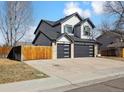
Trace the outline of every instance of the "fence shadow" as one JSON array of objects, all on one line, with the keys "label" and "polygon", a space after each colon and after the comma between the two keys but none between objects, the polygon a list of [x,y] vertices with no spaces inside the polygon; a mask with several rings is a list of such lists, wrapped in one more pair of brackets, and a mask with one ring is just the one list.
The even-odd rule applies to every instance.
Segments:
[{"label": "fence shadow", "polygon": [[13,60],[17,60],[20,61],[21,59],[21,46],[15,46],[17,47],[13,47],[9,53],[7,57],[8,58]]}]

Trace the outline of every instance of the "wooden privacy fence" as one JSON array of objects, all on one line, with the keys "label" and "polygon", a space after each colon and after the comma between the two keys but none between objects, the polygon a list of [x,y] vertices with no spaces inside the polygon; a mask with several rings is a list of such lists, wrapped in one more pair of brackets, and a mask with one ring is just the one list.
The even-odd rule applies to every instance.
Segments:
[{"label": "wooden privacy fence", "polygon": [[124,48],[122,48],[120,53],[120,57],[123,57],[124,59]]},{"label": "wooden privacy fence", "polygon": [[11,50],[13,48],[11,47],[0,47],[0,58],[6,58]]},{"label": "wooden privacy fence", "polygon": [[116,56],[116,54],[115,49],[112,49],[108,50],[104,50],[100,51],[101,55],[104,56]]},{"label": "wooden privacy fence", "polygon": [[48,46],[24,46],[20,47],[22,48],[21,52],[22,50],[22,60],[31,60],[44,59],[52,59],[52,47]]},{"label": "wooden privacy fence", "polygon": [[52,47],[48,46],[39,46],[27,45],[23,45],[25,46],[21,46],[13,47],[10,53],[9,54],[8,58],[17,60],[21,61],[25,60],[24,61],[28,60],[32,60],[45,59],[52,59]]}]

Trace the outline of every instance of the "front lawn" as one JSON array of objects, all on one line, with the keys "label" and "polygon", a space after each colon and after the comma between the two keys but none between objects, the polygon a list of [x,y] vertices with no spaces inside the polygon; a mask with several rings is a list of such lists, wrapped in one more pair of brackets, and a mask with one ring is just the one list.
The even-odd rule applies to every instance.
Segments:
[{"label": "front lawn", "polygon": [[20,81],[35,79],[45,78],[48,77],[47,75],[31,67],[24,63],[20,62],[7,59],[0,59],[0,84],[2,83],[6,83]]}]

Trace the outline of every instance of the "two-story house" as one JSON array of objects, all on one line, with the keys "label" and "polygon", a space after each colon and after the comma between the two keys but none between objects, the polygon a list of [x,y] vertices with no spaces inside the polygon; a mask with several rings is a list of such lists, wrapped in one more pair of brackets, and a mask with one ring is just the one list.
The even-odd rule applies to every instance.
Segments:
[{"label": "two-story house", "polygon": [[97,44],[95,40],[91,39],[91,32],[95,27],[95,26],[91,21],[89,18],[83,19],[78,13],[74,13],[61,19],[57,21],[55,21],[41,20],[37,28],[34,33],[35,34],[35,38],[33,42],[34,45],[39,46],[52,46],[53,52],[53,58],[69,58],[86,57],[93,57],[97,55]]}]

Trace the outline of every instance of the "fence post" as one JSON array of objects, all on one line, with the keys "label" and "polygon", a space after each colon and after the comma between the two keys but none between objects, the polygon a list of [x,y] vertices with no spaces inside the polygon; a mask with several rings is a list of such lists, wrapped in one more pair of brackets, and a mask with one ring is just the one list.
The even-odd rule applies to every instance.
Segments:
[{"label": "fence post", "polygon": [[19,46],[21,47],[21,62],[23,62],[23,46]]}]

